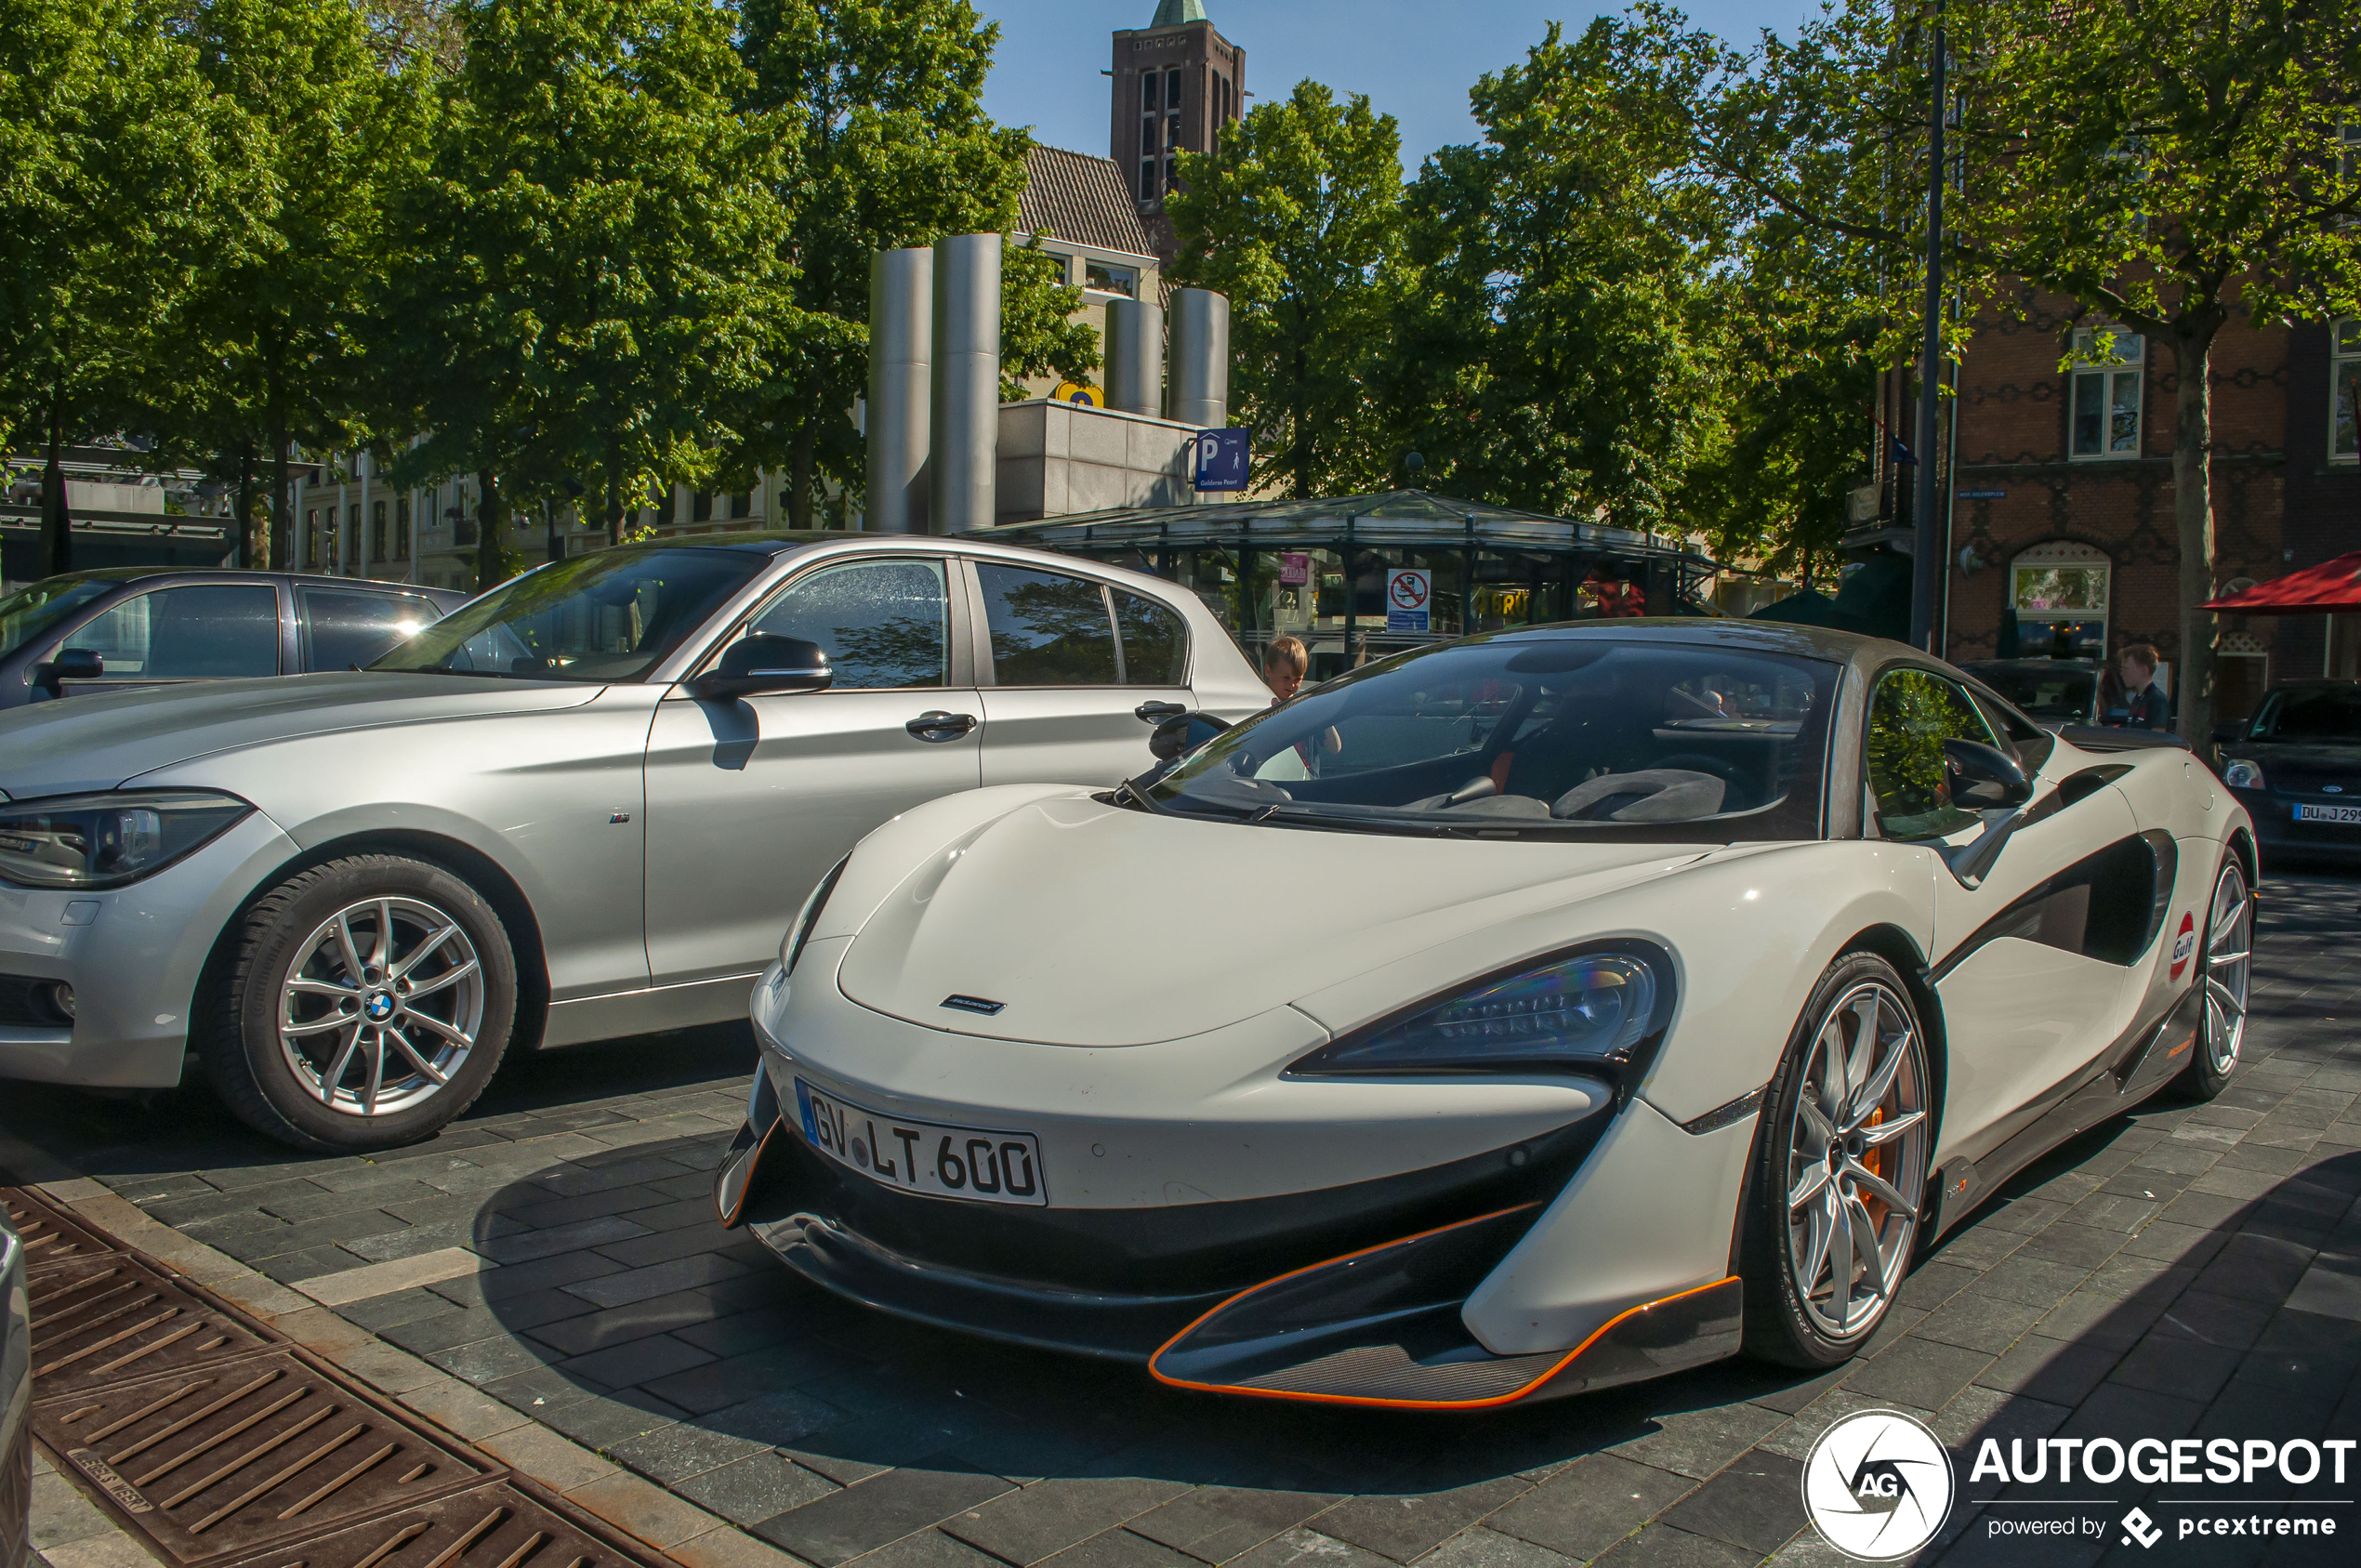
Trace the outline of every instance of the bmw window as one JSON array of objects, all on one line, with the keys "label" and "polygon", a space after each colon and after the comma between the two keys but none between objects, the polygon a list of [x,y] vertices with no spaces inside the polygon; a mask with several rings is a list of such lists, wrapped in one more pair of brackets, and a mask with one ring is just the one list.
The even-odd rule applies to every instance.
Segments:
[{"label": "bmw window", "polygon": [[1281,825],[1461,836],[1614,836],[1692,842],[1816,837],[1828,713],[1840,667],[1819,661],[1713,646],[1603,639],[1514,637],[1434,646],[1353,673],[1223,733],[1143,792],[1154,808]]},{"label": "bmw window", "polygon": [[278,589],[266,584],[201,584],[166,587],[118,601],[67,638],[67,647],[96,652],[104,659],[104,679],[136,681],[277,676],[280,672],[280,615]]},{"label": "bmw window", "polygon": [[367,667],[376,670],[425,672],[458,676],[605,682],[640,679],[771,560],[767,555],[726,549],[661,547],[611,550],[550,563],[505,585],[403,641]]},{"label": "bmw window", "polygon": [[991,561],[978,561],[976,567],[984,596],[995,682],[1002,686],[1115,685],[1119,680],[1115,630],[1103,586],[1097,581]]},{"label": "bmw window", "polygon": [[756,616],[749,628],[755,634],[802,639],[819,645],[828,655],[834,673],[833,690],[941,687],[948,683],[948,599],[943,560],[915,559],[858,562],[824,567],[795,581]]}]

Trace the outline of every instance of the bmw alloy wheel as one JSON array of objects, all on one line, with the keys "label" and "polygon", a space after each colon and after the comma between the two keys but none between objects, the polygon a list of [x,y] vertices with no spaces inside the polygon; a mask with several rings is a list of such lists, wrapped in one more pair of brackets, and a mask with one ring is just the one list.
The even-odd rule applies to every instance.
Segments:
[{"label": "bmw alloy wheel", "polygon": [[276,1022],[281,1049],[298,1082],[323,1105],[348,1115],[382,1116],[406,1111],[433,1097],[456,1074],[481,1034],[486,997],[481,962],[464,928],[442,910],[413,897],[378,897],[350,904],[324,921],[304,940],[282,986]]},{"label": "bmw alloy wheel", "polygon": [[2205,1048],[2214,1075],[2226,1078],[2237,1062],[2247,1019],[2251,958],[2253,905],[2241,865],[2234,857],[2224,864],[2213,893],[2202,977],[2205,995]]},{"label": "bmw alloy wheel", "polygon": [[1906,1003],[1882,981],[1867,980],[1848,990],[1829,1008],[1807,1051],[1791,1135],[1787,1186],[1787,1242],[1799,1301],[1818,1332],[1832,1340],[1847,1339],[1881,1315],[1908,1266],[1920,1213],[1927,1161],[1927,1070],[1924,1049]]}]

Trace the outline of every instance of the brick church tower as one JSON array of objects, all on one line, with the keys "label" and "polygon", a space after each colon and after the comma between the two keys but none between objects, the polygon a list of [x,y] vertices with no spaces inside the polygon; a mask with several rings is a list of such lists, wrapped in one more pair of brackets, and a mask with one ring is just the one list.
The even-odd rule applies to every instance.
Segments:
[{"label": "brick church tower", "polygon": [[1221,130],[1243,114],[1244,51],[1224,39],[1207,20],[1201,0],[1160,0],[1153,20],[1146,29],[1116,31],[1113,35],[1111,157],[1123,173],[1152,236],[1168,260],[1173,247],[1170,226],[1163,216],[1163,198],[1175,178],[1179,152],[1213,152]]}]

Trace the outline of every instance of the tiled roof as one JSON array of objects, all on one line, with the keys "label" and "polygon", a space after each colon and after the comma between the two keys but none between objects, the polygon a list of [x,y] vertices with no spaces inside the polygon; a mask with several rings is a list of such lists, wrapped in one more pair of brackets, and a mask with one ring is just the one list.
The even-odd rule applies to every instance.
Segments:
[{"label": "tiled roof", "polygon": [[1034,146],[1027,153],[1027,183],[1021,199],[1019,229],[1027,234],[1038,230],[1068,242],[1144,257],[1154,256],[1155,250],[1141,221],[1135,203],[1119,169],[1111,160],[1050,147]]}]

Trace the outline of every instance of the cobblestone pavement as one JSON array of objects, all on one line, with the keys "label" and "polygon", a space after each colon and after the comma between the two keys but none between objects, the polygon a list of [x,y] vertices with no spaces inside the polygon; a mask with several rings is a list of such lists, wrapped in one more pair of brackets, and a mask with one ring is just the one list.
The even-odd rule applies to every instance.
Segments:
[{"label": "cobblestone pavement", "polygon": [[[558,1053],[512,1065],[485,1103],[435,1142],[376,1158],[297,1158],[244,1134],[195,1093],[140,1107],[10,1086],[0,1162],[95,1177],[155,1219],[336,1307],[344,1319],[816,1568],[1184,1568],[1237,1561],[1245,1568],[1546,1568],[1839,1561],[1803,1521],[1800,1462],[1834,1416],[1874,1405],[1917,1413],[1953,1448],[1963,1500],[1923,1561],[2079,1563],[2147,1555],[2115,1525],[2137,1503],[2172,1532],[2193,1489],[1970,1482],[1982,1438],[2361,1436],[2361,1075],[2358,884],[2296,876],[2266,883],[2246,1065],[2218,1103],[2196,1109],[2162,1103],[2088,1133],[2022,1176],[1916,1271],[1868,1355],[1816,1377],[1728,1363],[1630,1389],[1483,1416],[1417,1416],[1220,1400],[1159,1388],[1138,1372],[990,1345],[902,1324],[822,1296],[712,1219],[708,1173],[741,1116],[752,1048],[730,1029]],[[2168,1554],[2201,1563],[2354,1561],[2361,1509],[2343,1505],[2337,1541],[2168,1541]],[[2104,1522],[2101,1536],[1996,1536],[1992,1522],[2083,1515]],[[2204,1490],[2208,1505],[2287,1498],[2265,1483]]]}]

